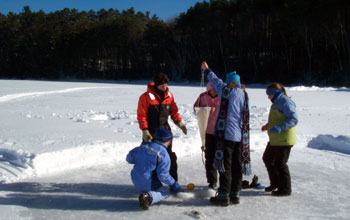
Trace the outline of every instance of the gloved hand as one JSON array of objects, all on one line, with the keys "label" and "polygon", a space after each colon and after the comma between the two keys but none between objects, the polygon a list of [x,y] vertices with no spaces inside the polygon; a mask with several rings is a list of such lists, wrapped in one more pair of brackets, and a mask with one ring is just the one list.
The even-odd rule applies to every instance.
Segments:
[{"label": "gloved hand", "polygon": [[269,124],[266,124],[261,127],[261,131],[266,131],[267,129],[267,125]]},{"label": "gloved hand", "polygon": [[181,187],[177,181],[175,181],[175,182],[172,186],[171,184],[171,188],[170,186],[172,192],[176,192],[175,193],[180,191]]},{"label": "gloved hand", "polygon": [[181,121],[176,124],[181,130],[182,130],[185,135],[187,135],[187,129],[185,125],[184,125],[182,121]]},{"label": "gloved hand", "polygon": [[152,137],[148,129],[143,129],[145,130],[142,130],[143,135],[142,138],[144,142],[151,142],[152,141]]},{"label": "gloved hand", "polygon": [[280,134],[282,130],[279,126],[273,126],[275,127],[271,128],[270,132],[273,133],[275,133]]}]

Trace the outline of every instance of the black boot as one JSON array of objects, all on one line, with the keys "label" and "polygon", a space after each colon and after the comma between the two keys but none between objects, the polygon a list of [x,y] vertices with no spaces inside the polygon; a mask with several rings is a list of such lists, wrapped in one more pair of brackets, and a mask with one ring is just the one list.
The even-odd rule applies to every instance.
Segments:
[{"label": "black boot", "polygon": [[218,189],[217,188],[217,184],[215,183],[211,183],[207,186],[210,188],[214,190]]},{"label": "black boot", "polygon": [[291,191],[289,190],[283,189],[279,189],[275,191],[271,191],[273,192],[271,194],[274,196],[289,196],[291,195]]},{"label": "black boot", "polygon": [[235,193],[230,193],[230,196],[229,194],[231,204],[239,204],[240,202],[239,193],[237,192],[233,192]]},{"label": "black boot", "polygon": [[276,188],[277,190],[277,187],[272,185],[271,185],[267,187],[265,187],[265,192],[271,192],[275,190]]},{"label": "black boot", "polygon": [[140,208],[142,208],[144,210],[148,210],[150,205],[150,195],[147,193],[142,193],[141,195],[140,193],[139,200],[139,204]]},{"label": "black boot", "polygon": [[215,205],[228,206],[229,204],[229,197],[228,193],[217,193],[217,194],[215,197],[211,197],[210,200],[211,203]]},{"label": "black boot", "polygon": [[250,186],[249,185],[249,181],[245,180],[243,180],[242,183],[242,188],[245,189],[249,188]]},{"label": "black boot", "polygon": [[249,186],[250,188],[254,188],[257,187],[258,181],[258,176],[254,175],[254,176],[250,185]]}]

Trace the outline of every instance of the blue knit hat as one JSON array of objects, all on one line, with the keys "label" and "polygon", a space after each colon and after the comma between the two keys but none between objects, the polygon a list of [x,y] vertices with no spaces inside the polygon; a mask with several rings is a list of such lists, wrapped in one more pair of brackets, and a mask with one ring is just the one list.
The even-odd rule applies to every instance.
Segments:
[{"label": "blue knit hat", "polygon": [[163,143],[167,142],[172,140],[173,137],[171,132],[168,129],[164,128],[158,128],[156,131],[155,136],[155,140]]},{"label": "blue knit hat", "polygon": [[240,77],[237,73],[236,75],[236,71],[234,71],[228,74],[226,74],[226,83],[229,84],[230,82],[234,82],[240,84]]}]

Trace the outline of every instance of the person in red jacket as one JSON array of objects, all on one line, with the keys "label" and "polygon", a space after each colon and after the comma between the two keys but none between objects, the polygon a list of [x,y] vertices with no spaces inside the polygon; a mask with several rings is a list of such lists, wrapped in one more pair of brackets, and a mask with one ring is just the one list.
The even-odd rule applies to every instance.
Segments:
[{"label": "person in red jacket", "polygon": [[[169,91],[168,86],[169,80],[166,74],[160,73],[153,78],[153,82],[149,83],[147,88],[147,92],[143,93],[140,97],[138,102],[137,117],[139,127],[142,131],[143,135],[142,136],[143,142],[150,142],[154,139],[155,131],[159,128],[167,128],[170,132],[171,129],[168,123],[168,117],[170,116],[176,125],[182,130],[184,134],[187,134],[187,128],[183,123],[179,113],[178,112],[178,108],[174,100],[173,94]],[[172,150],[172,142],[167,148],[171,161],[170,174],[176,181],[178,180],[177,169],[177,158],[176,154]]]}]

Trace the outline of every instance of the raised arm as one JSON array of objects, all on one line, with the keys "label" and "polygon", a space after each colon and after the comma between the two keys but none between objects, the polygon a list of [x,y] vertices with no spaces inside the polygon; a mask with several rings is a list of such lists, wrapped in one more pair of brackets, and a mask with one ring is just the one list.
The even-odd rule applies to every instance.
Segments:
[{"label": "raised arm", "polygon": [[223,88],[227,85],[219,78],[218,78],[216,74],[211,70],[210,69],[207,63],[204,61],[203,63],[202,61],[201,69],[204,70],[205,75],[206,75],[208,80],[220,98],[221,98]]}]

